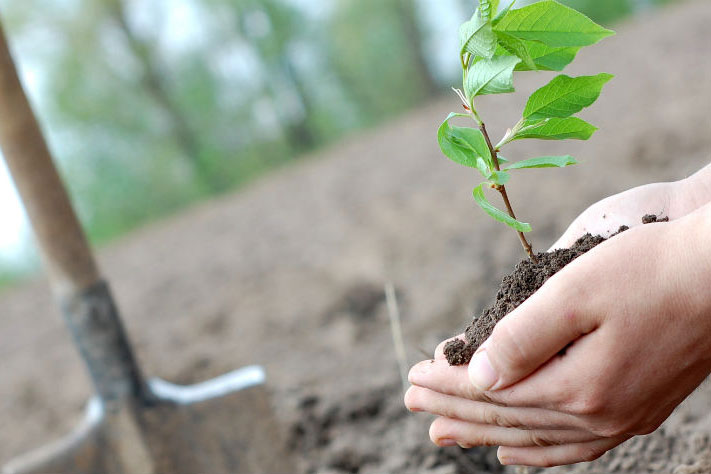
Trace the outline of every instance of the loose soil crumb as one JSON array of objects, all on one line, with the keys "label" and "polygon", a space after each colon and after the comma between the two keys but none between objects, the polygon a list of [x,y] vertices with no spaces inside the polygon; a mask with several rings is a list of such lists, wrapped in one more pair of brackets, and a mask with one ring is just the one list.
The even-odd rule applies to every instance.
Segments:
[{"label": "loose soil crumb", "polygon": [[665,217],[661,218],[656,215],[650,214],[644,216],[642,220],[643,224],[647,224],[661,222],[667,222],[669,221],[669,217]]},{"label": "loose soil crumb", "polygon": [[[449,342],[444,349],[444,353],[450,365],[463,365],[468,363],[477,349],[488,339],[497,323],[537,291],[552,276],[578,257],[589,251],[607,239],[598,235],[594,236],[588,233],[576,241],[570,249],[560,249],[547,253],[537,253],[537,264],[527,258],[518,263],[513,272],[504,277],[493,304],[484,310],[480,316],[474,319],[471,325],[465,331],[466,342],[458,339]],[[660,218],[655,215],[645,215],[642,219],[643,224],[669,221],[668,217]],[[610,238],[628,230],[629,226],[622,226]]]}]

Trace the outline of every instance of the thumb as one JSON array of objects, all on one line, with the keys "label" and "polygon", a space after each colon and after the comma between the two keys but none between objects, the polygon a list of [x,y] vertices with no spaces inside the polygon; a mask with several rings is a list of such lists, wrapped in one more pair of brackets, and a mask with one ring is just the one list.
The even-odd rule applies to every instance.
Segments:
[{"label": "thumb", "polygon": [[578,308],[586,301],[585,295],[581,294],[581,287],[570,283],[569,272],[563,271],[553,277],[537,292],[497,324],[491,336],[479,349],[470,362],[468,372],[472,384],[479,390],[488,391],[506,388],[522,380],[547,362],[569,344],[583,335],[592,332],[598,324],[590,317],[585,317]]}]

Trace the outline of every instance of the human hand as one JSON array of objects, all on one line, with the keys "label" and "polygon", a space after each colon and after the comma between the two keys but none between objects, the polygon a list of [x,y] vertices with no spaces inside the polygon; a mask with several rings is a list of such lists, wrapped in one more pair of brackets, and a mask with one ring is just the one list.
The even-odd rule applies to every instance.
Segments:
[{"label": "human hand", "polygon": [[634,227],[641,224],[641,217],[650,214],[666,217],[673,221],[690,213],[711,201],[711,164],[695,174],[681,181],[643,185],[606,198],[592,205],[576,218],[551,249],[566,248],[572,246],[579,237],[587,233],[608,237],[624,225]]},{"label": "human hand", "polygon": [[501,321],[488,341],[477,353],[468,367],[450,367],[439,351],[435,360],[418,363],[409,374],[412,387],[406,395],[406,404],[412,411],[426,411],[440,416],[429,429],[432,440],[441,445],[498,445],[501,463],[546,466],[590,461],[634,435],[651,433],[665,420],[675,407],[707,377],[711,369],[711,303],[707,288],[711,287],[711,248],[705,243],[711,233],[711,204],[673,223],[644,226],[623,233],[583,255],[548,281],[537,293]]},{"label": "human hand", "polygon": [[608,237],[617,232],[621,226],[634,227],[642,224],[641,218],[646,215],[651,214],[661,217],[668,217],[673,220],[684,215],[688,212],[679,192],[681,187],[680,183],[657,183],[640,186],[604,199],[594,204],[588,208],[575,219],[551,249],[568,248],[572,246],[578,238],[587,233]]}]

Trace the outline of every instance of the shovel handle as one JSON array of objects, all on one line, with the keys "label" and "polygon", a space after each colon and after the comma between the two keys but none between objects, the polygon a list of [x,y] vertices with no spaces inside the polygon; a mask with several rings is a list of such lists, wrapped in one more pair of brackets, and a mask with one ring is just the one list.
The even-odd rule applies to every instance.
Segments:
[{"label": "shovel handle", "polygon": [[99,396],[104,403],[128,399],[145,401],[148,397],[146,386],[107,284],[101,278],[85,235],[73,210],[70,200],[52,160],[47,146],[20,82],[0,24],[0,146],[25,207],[48,268],[50,280],[61,305],[66,321],[90,373]]},{"label": "shovel handle", "polygon": [[0,147],[24,205],[47,266],[52,286],[59,295],[73,294],[90,287],[101,279],[85,235],[73,210],[70,200],[52,160],[50,153],[21,84],[2,29],[0,24]]}]

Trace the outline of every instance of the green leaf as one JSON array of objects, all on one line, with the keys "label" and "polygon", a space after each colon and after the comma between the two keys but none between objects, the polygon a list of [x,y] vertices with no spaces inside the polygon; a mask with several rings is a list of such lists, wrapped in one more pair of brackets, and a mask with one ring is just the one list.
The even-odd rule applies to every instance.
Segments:
[{"label": "green leaf", "polygon": [[565,75],[560,75],[553,79],[550,83],[534,92],[530,97],[523,113],[524,119],[533,119],[555,117],[564,118],[572,115],[595,102],[599,96],[602,88],[614,76],[604,73],[593,76],[582,76],[573,78]]},{"label": "green leaf", "polygon": [[[537,42],[521,40],[526,47],[529,54],[533,59],[537,70],[544,70],[561,71],[575,59],[580,47],[571,47],[555,48]],[[516,70],[524,70],[527,65],[522,63],[517,66]]]},{"label": "green leaf", "polygon": [[483,191],[483,185],[480,185],[473,189],[473,195],[476,202],[485,212],[498,221],[506,224],[520,232],[530,232],[532,229],[530,224],[521,222],[513,218],[506,213],[496,208],[487,201]]},{"label": "green leaf", "polygon": [[545,0],[515,10],[511,10],[495,25],[495,31],[507,33],[520,39],[538,41],[552,47],[580,47],[594,44],[606,37],[614,34],[614,32],[606,29],[597,24],[581,13],[573,9],[551,0]]},{"label": "green leaf", "polygon": [[482,158],[477,158],[477,168],[484,178],[494,184],[505,185],[509,181],[510,177],[509,173],[505,171],[498,171],[494,169]]},{"label": "green leaf", "polygon": [[479,157],[478,157],[476,161],[476,166],[478,170],[482,175],[485,179],[489,179],[491,175],[491,169],[483,158]]},{"label": "green leaf", "polygon": [[510,178],[510,174],[505,171],[498,171],[494,170],[489,178],[488,178],[491,183],[504,186],[508,182]]},{"label": "green leaf", "polygon": [[479,0],[479,10],[483,19],[490,21],[496,13],[498,9],[499,0]]},{"label": "green leaf", "polygon": [[505,33],[496,32],[498,43],[495,55],[514,54],[522,58],[522,62],[516,66],[515,71],[533,71],[537,70],[554,71],[561,71],[575,59],[580,47],[551,47],[538,42],[522,40],[514,37]]},{"label": "green leaf", "polygon": [[491,59],[483,59],[473,64],[467,73],[464,86],[466,95],[470,101],[475,97],[480,95],[506,93],[514,91],[513,82],[513,71],[515,66],[522,61],[519,57],[510,56],[495,56]]},{"label": "green leaf", "polygon": [[475,56],[479,56],[489,59],[493,56],[496,49],[496,36],[494,35],[490,21],[483,19],[477,11],[470,20],[461,25],[459,34],[460,38],[461,48],[460,55],[464,55],[466,51]]},{"label": "green leaf", "polygon": [[510,141],[522,139],[564,140],[568,139],[587,140],[597,131],[596,127],[581,119],[576,117],[569,117],[565,118],[554,118],[528,121],[524,121],[523,125]]},{"label": "green leaf", "polygon": [[563,156],[546,156],[528,159],[517,162],[507,167],[506,170],[519,169],[543,168],[558,167],[565,167],[570,165],[574,165],[578,163],[573,157],[569,155]]},{"label": "green leaf", "polygon": [[482,132],[478,129],[463,127],[458,127],[454,126],[450,127],[453,138],[455,144],[472,152],[478,157],[483,158],[493,168],[493,164],[489,148]]},{"label": "green leaf", "polygon": [[510,4],[501,11],[492,21],[492,26],[496,26],[506,15],[516,2],[516,0],[512,0]]},{"label": "green leaf", "polygon": [[500,47],[497,51],[502,51],[501,54],[512,54],[521,59],[521,63],[517,64],[516,68],[524,67],[528,70],[538,70],[537,66],[528,50],[524,41],[502,32],[497,32],[496,37]]},{"label": "green leaf", "polygon": [[[451,160],[462,165],[473,168],[477,168],[477,158],[483,158],[487,163],[491,163],[491,157],[489,149],[485,139],[481,131],[477,129],[452,126],[448,122],[454,117],[464,115],[451,113],[442,124],[438,131],[438,142],[443,153]],[[492,164],[489,168],[493,168]]]}]

